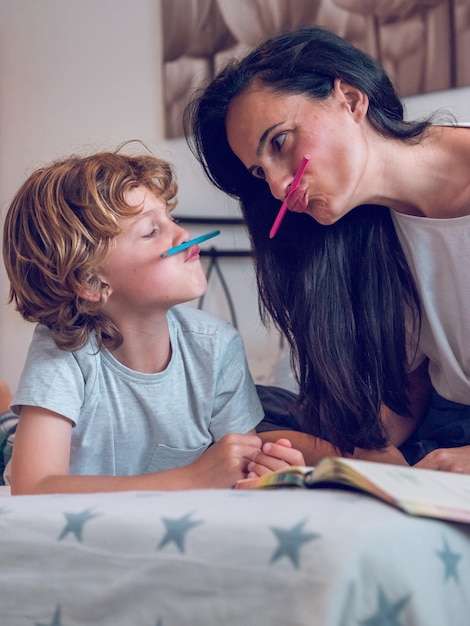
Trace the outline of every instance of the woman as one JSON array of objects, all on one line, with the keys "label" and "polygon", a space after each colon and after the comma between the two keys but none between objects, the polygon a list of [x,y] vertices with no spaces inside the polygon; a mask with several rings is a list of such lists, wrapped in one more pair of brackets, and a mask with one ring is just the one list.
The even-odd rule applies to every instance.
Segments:
[{"label": "woman", "polygon": [[[387,74],[372,58],[334,34],[320,28],[308,28],[272,37],[240,61],[233,61],[187,107],[184,127],[193,151],[214,184],[240,201],[253,245],[263,320],[271,318],[291,343],[300,389],[298,412],[305,432],[289,438],[304,452],[308,464],[327,454],[338,453],[404,464],[470,473],[470,320],[469,272],[470,268],[470,130],[461,127],[433,125],[433,119],[404,121],[402,104]],[[269,230],[303,157],[310,159],[297,191],[288,198],[288,212],[275,238],[269,239]]]}]

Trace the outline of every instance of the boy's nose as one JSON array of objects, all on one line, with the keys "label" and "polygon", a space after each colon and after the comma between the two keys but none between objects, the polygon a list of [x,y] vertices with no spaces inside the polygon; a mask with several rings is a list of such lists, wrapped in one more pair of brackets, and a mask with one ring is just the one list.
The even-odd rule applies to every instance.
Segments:
[{"label": "boy's nose", "polygon": [[176,228],[177,227],[175,235],[178,239],[179,240],[181,239],[180,243],[191,240],[191,236],[188,230],[182,226],[178,224],[175,224]]}]

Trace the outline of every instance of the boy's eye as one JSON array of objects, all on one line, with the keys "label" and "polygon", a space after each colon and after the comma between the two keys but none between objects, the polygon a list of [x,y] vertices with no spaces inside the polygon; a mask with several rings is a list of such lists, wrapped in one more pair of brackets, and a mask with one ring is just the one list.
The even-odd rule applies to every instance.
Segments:
[{"label": "boy's eye", "polygon": [[151,238],[155,236],[157,234],[158,230],[159,229],[153,228],[150,232],[145,235],[144,234],[144,238]]}]

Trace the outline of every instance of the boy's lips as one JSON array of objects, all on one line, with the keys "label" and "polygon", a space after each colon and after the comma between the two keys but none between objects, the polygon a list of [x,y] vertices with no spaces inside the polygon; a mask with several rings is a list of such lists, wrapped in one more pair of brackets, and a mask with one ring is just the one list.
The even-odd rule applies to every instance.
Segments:
[{"label": "boy's lips", "polygon": [[200,248],[198,244],[196,244],[191,246],[188,250],[186,261],[189,261],[199,257],[200,255]]}]

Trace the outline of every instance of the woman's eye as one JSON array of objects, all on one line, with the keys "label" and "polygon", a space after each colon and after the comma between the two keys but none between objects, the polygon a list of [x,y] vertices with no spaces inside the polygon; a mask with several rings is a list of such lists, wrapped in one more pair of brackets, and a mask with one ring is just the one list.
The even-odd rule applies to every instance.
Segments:
[{"label": "woman's eye", "polygon": [[251,170],[252,175],[257,178],[264,180],[266,179],[266,176],[264,171],[263,168],[259,167],[253,167]]},{"label": "woman's eye", "polygon": [[272,144],[274,147],[275,151],[280,151],[286,139],[286,133],[281,133],[277,135],[272,139]]}]

